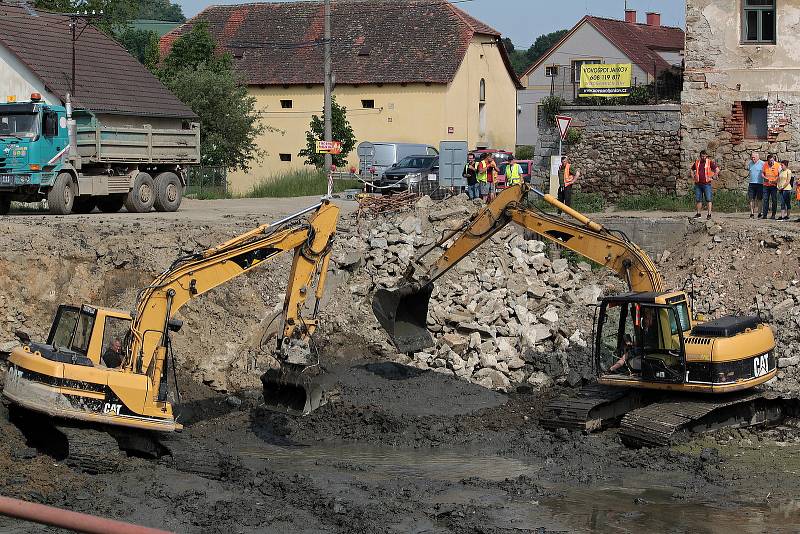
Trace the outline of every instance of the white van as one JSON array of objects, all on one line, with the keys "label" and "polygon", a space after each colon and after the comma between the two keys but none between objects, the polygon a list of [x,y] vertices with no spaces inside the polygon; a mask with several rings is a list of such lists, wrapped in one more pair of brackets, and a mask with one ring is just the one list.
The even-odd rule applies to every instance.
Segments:
[{"label": "white van", "polygon": [[378,180],[383,176],[384,172],[405,157],[415,155],[439,155],[438,151],[435,147],[423,144],[384,142],[362,142],[356,147],[359,160],[359,174],[363,177],[373,177]]}]

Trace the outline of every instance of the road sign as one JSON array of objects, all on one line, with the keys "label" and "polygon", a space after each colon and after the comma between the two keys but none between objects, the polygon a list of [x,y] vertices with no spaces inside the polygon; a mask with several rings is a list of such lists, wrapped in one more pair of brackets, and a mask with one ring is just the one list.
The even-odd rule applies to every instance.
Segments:
[{"label": "road sign", "polygon": [[337,141],[316,141],[316,152],[319,154],[341,154],[341,142]]},{"label": "road sign", "polygon": [[567,116],[563,116],[559,115],[560,116],[556,116],[556,119],[562,141],[566,140],[567,132],[569,128],[572,118]]}]

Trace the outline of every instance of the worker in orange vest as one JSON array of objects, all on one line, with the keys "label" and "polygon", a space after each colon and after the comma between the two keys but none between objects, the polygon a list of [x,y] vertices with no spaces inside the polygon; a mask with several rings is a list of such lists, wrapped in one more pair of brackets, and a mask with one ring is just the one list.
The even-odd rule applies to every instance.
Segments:
[{"label": "worker in orange vest", "polygon": [[764,165],[762,171],[762,176],[764,179],[764,187],[762,211],[758,218],[766,219],[771,203],[771,219],[776,219],[778,189],[777,186],[781,168],[781,164],[777,161],[774,154],[770,154],[767,161]]},{"label": "worker in orange vest", "polygon": [[690,177],[693,178],[695,189],[696,211],[695,218],[700,218],[702,209],[703,199],[707,204],[707,219],[711,219],[712,213],[712,200],[713,196],[712,183],[719,173],[719,169],[717,165],[713,160],[709,158],[707,152],[704,150],[700,152],[699,159],[694,162],[690,171]]},{"label": "worker in orange vest", "polygon": [[[571,207],[573,187],[577,179],[577,175],[572,173],[571,166],[571,162],[568,156],[563,156],[561,159],[561,165],[559,171],[559,181],[558,200]],[[559,209],[558,214],[562,213]]]}]

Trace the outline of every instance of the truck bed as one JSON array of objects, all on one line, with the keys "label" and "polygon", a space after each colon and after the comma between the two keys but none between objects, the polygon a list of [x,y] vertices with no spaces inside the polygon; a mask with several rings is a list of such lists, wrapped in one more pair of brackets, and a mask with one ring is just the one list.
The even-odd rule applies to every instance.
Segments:
[{"label": "truck bed", "polygon": [[200,131],[198,126],[188,129],[155,129],[148,127],[139,128],[127,127],[109,127],[84,125],[77,127],[77,146],[84,163],[163,163],[192,165],[200,163]]}]

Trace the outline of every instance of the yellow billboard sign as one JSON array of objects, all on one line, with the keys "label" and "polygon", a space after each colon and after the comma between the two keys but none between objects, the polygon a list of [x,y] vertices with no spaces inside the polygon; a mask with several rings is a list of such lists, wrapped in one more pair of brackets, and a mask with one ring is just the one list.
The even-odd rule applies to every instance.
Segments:
[{"label": "yellow billboard sign", "polygon": [[581,65],[580,82],[578,93],[578,97],[625,97],[630,95],[632,76],[632,64],[589,64],[585,63]]}]

